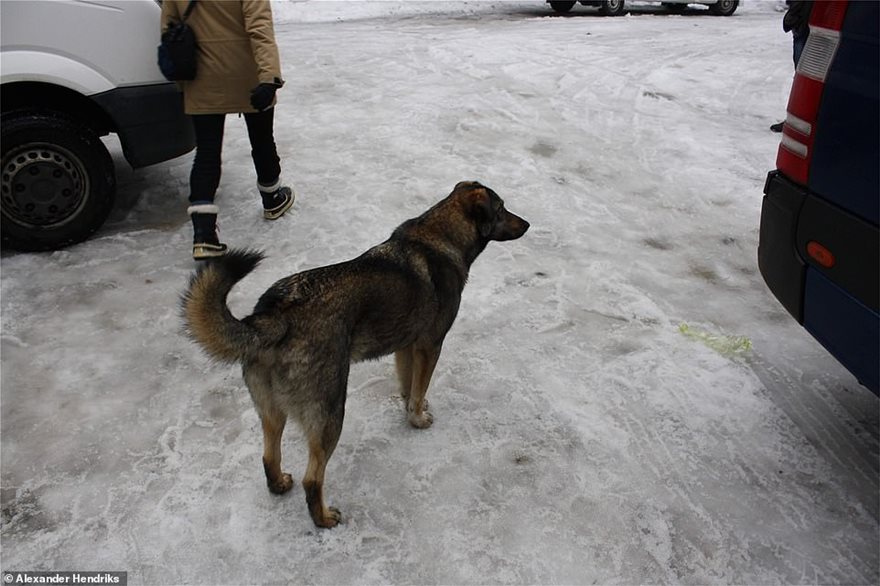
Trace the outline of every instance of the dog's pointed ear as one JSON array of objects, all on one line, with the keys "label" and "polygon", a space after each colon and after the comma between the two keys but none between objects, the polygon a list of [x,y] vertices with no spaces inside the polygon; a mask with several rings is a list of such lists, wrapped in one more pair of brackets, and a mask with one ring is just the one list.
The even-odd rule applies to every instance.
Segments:
[{"label": "dog's pointed ear", "polygon": [[470,199],[472,213],[477,223],[478,230],[481,237],[485,238],[489,238],[494,228],[496,216],[496,202],[499,198],[494,191],[477,183],[475,188],[470,193],[471,201]]},{"label": "dog's pointed ear", "polygon": [[455,185],[452,196],[459,201],[465,212],[473,221],[481,237],[488,239],[492,233],[496,219],[499,197],[494,191],[478,182],[474,181],[462,181]]},{"label": "dog's pointed ear", "polygon": [[478,221],[478,225],[480,236],[484,238],[489,238],[493,231],[495,222],[494,219],[495,214],[491,206],[491,200],[487,195],[485,198],[485,203],[479,204],[481,208],[480,213],[483,217]]}]

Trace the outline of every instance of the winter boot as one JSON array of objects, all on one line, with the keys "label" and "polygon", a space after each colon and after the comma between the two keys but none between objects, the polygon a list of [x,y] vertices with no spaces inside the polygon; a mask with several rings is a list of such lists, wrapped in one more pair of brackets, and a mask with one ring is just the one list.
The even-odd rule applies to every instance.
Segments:
[{"label": "winter boot", "polygon": [[188,212],[192,220],[194,234],[193,245],[193,259],[200,260],[223,256],[227,250],[227,246],[219,242],[216,224],[217,214],[219,210],[217,206],[212,204],[201,204],[188,207]]},{"label": "winter boot", "polygon": [[291,188],[286,186],[282,186],[280,178],[273,185],[265,186],[258,183],[258,187],[262,200],[264,212],[264,218],[270,220],[274,220],[279,218],[287,212],[293,204],[295,196]]}]

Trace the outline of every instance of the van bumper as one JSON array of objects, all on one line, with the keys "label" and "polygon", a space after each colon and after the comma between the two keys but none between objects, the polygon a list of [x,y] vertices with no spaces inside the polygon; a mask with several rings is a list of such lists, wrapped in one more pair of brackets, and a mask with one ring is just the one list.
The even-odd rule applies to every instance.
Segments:
[{"label": "van bumper", "polygon": [[[876,226],[819,197],[774,171],[767,178],[761,216],[758,262],[761,273],[770,290],[795,319],[801,324],[864,385],[877,395],[880,384],[880,328],[878,281],[880,241]],[[821,266],[807,254],[807,245],[810,241],[822,243],[835,254],[836,264],[830,268]]]},{"label": "van bumper", "polygon": [[184,114],[182,94],[174,83],[161,83],[152,85],[121,87],[90,97],[105,110],[112,120],[120,140],[124,156],[133,168],[144,167],[180,156],[195,148],[195,136],[190,118]]}]

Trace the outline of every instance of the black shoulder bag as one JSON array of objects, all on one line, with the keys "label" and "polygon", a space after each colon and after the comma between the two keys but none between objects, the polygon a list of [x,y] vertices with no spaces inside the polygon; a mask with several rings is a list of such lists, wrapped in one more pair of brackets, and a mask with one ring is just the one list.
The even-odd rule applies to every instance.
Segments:
[{"label": "black shoulder bag", "polygon": [[197,50],[197,43],[193,30],[186,22],[196,4],[196,0],[190,0],[180,23],[171,23],[161,37],[161,43],[158,48],[158,64],[161,71],[168,80],[173,81],[193,80],[196,76]]}]

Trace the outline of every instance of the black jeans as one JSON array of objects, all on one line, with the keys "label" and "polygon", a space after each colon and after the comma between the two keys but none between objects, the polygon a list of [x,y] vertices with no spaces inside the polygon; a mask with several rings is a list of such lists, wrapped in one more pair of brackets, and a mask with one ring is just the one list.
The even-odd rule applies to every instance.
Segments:
[{"label": "black jeans", "polygon": [[[190,177],[190,203],[213,203],[220,180],[221,172],[221,160],[225,114],[203,114],[192,116],[196,138],[196,152]],[[281,170],[273,133],[274,119],[274,107],[261,112],[244,114],[252,150],[251,154],[257,175],[258,182],[262,185],[272,185],[279,179]]]}]

